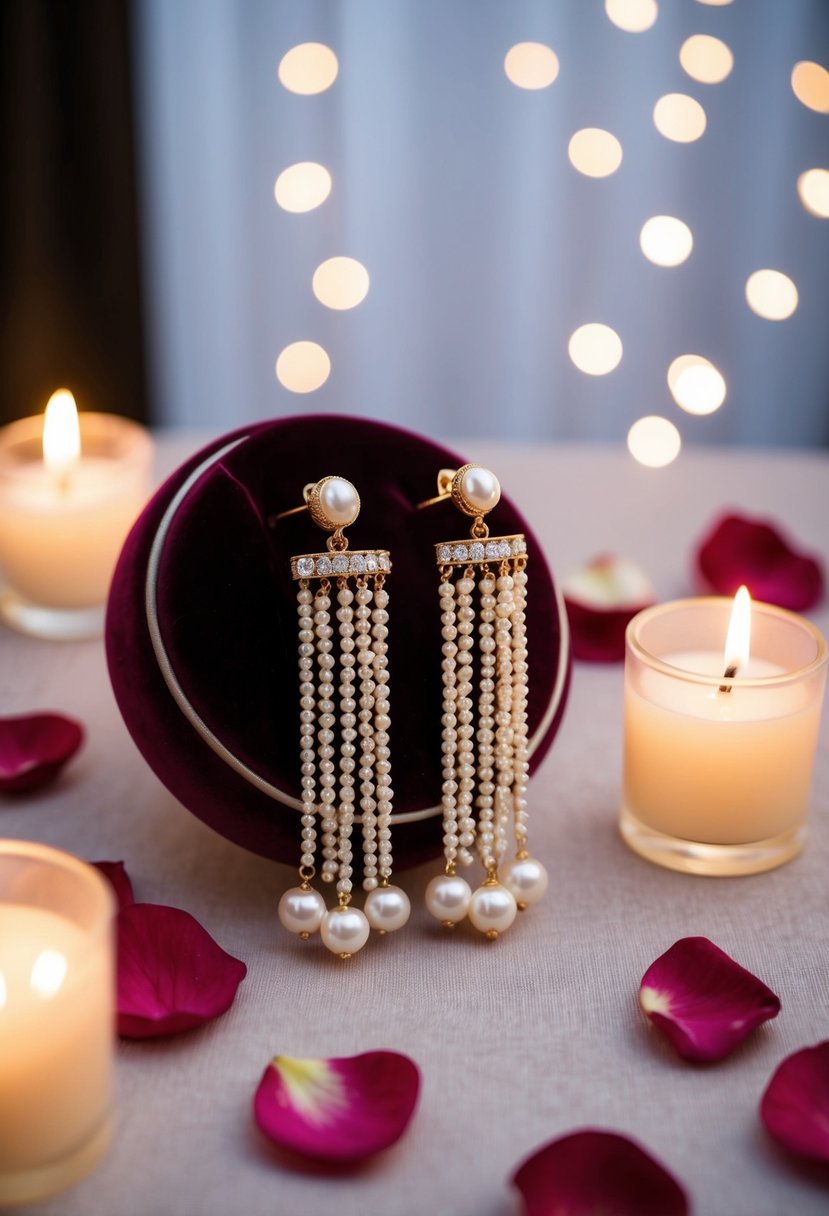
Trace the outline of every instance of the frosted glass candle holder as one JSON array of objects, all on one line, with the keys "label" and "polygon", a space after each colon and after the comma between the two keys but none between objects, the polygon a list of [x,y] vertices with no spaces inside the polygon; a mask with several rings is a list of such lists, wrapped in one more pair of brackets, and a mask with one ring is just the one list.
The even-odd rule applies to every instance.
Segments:
[{"label": "frosted glass candle holder", "polygon": [[0,840],[0,1208],[39,1201],[75,1183],[94,1167],[110,1141],[114,1034],[113,897],[109,884],[96,869],[70,855],[39,844]]},{"label": "frosted glass candle holder", "polygon": [[733,679],[723,679],[723,648],[733,601],[704,597],[660,605],[642,611],[630,623],[626,633],[624,767],[620,830],[631,849],[655,863],[680,871],[708,875],[746,875],[774,868],[797,854],[805,841],[807,812],[827,666],[827,643],[813,624],[788,611],[765,604],[752,605],[751,659]]}]

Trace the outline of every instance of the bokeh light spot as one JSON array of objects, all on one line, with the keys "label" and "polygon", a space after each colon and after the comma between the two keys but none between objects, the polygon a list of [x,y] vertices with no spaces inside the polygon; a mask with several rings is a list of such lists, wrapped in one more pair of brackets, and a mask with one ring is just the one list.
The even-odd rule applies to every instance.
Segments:
[{"label": "bokeh light spot", "polygon": [[278,77],[282,85],[291,92],[304,95],[311,95],[323,92],[333,84],[338,74],[338,62],[335,53],[326,45],[314,42],[309,42],[295,46],[284,55],[278,67]]},{"label": "bokeh light spot", "polygon": [[654,216],[646,221],[640,232],[640,246],[643,253],[654,264],[665,267],[673,267],[679,265],[687,259],[693,249],[693,236],[691,230],[683,221],[671,216]]},{"label": "bokeh light spot", "polygon": [[369,289],[369,276],[365,267],[356,259],[341,256],[332,258],[320,264],[313,275],[312,284],[313,291],[318,300],[329,308],[340,310],[352,309],[363,301]]},{"label": "bokeh light spot", "polygon": [[689,76],[702,83],[712,84],[721,82],[729,75],[733,67],[734,59],[730,48],[722,41],[709,35],[693,35],[684,42],[679,53],[680,64]]},{"label": "bokeh light spot", "polygon": [[623,158],[622,147],[618,139],[609,132],[600,128],[585,128],[576,132],[571,138],[568,148],[568,157],[571,163],[578,171],[587,176],[597,178],[608,176],[617,170]]},{"label": "bokeh light spot", "polygon": [[791,86],[795,95],[801,103],[811,109],[821,113],[829,113],[829,71],[820,64],[809,61],[800,61],[794,66],[791,77]]},{"label": "bokeh light spot", "polygon": [[559,73],[559,61],[554,51],[547,45],[535,42],[523,42],[515,45],[507,52],[504,62],[504,70],[509,80],[518,87],[529,90],[544,89],[554,82]]},{"label": "bokeh light spot", "polygon": [[605,10],[610,20],[619,28],[627,32],[642,32],[650,28],[657,21],[658,11],[658,5],[657,0],[605,0]]},{"label": "bokeh light spot", "polygon": [[319,344],[309,341],[298,341],[285,347],[278,357],[276,364],[276,375],[281,384],[288,390],[298,393],[305,393],[314,391],[323,385],[328,378],[331,367],[330,359],[327,353]]},{"label": "bokeh light spot", "polygon": [[732,3],[732,0],[697,0],[698,3],[713,7],[719,7],[726,6]]},{"label": "bokeh light spot", "polygon": [[274,191],[276,201],[284,210],[295,213],[307,212],[319,206],[327,199],[332,187],[332,180],[329,172],[323,165],[313,162],[298,162],[282,171],[276,181]]},{"label": "bokeh light spot", "polygon": [[761,317],[772,320],[783,320],[792,315],[797,308],[798,294],[796,286],[792,279],[783,273],[772,269],[765,268],[755,272],[748,278],[745,289],[747,302],[752,310]]},{"label": "bokeh light spot", "polygon": [[656,468],[663,467],[671,463],[678,455],[681,449],[681,438],[677,427],[667,419],[660,416],[651,415],[641,418],[631,426],[627,438],[628,449],[637,461],[646,466]]},{"label": "bokeh light spot", "polygon": [[726,381],[717,368],[707,362],[687,366],[676,375],[672,389],[674,398],[677,404],[688,413],[696,415],[705,415],[715,412],[724,402],[726,395]]},{"label": "bokeh light spot", "polygon": [[622,357],[623,349],[621,340],[615,330],[608,326],[600,323],[588,323],[575,330],[568,341],[568,352],[572,361],[578,369],[586,374],[595,376],[608,374],[617,367]]},{"label": "bokeh light spot", "polygon": [[714,365],[706,358],[700,355],[689,353],[677,357],[670,363],[667,373],[667,382],[672,395],[676,400],[676,382],[681,373],[690,367],[698,366],[713,367]]},{"label": "bokeh light spot", "polygon": [[805,209],[813,215],[820,218],[829,218],[829,171],[821,168],[816,168],[805,171],[799,178],[797,185],[798,193]]},{"label": "bokeh light spot", "polygon": [[707,119],[703,106],[695,99],[685,94],[672,93],[665,95],[658,100],[654,108],[653,119],[656,128],[664,137],[676,142],[687,143],[692,142],[700,138],[706,129]]}]

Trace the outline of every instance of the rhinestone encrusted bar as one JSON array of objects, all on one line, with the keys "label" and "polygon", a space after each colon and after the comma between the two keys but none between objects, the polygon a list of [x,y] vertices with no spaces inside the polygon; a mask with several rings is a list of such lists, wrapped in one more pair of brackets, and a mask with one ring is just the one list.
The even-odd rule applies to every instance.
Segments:
[{"label": "rhinestone encrusted bar", "polygon": [[389,552],[384,550],[365,550],[361,551],[330,552],[300,555],[291,559],[292,579],[334,578],[350,575],[359,576],[390,573],[392,566]]},{"label": "rhinestone encrusted bar", "polygon": [[526,555],[527,551],[526,541],[523,534],[503,537],[495,537],[478,540],[465,539],[454,541],[447,541],[435,545],[436,562],[439,566],[479,564],[507,559]]}]

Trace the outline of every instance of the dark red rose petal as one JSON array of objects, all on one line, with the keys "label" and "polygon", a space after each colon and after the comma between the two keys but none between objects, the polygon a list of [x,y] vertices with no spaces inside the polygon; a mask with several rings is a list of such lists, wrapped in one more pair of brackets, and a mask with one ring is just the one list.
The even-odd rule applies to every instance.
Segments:
[{"label": "dark red rose petal", "polygon": [[727,514],[716,522],[700,544],[696,555],[697,567],[705,583],[719,594],[732,596],[742,583],[747,586],[753,598],[796,611],[805,611],[819,603],[824,593],[824,573],[821,565],[815,557],[797,551],[772,522],[749,519],[736,514]]},{"label": "dark red rose petal", "polygon": [[575,659],[597,662],[618,662],[624,660],[626,627],[634,615],[654,602],[653,588],[644,572],[631,561],[614,555],[600,555],[573,572],[561,582],[571,630],[572,649]]},{"label": "dark red rose petal", "polygon": [[614,1132],[586,1129],[566,1135],[540,1148],[517,1169],[512,1180],[523,1196],[526,1216],[596,1216],[600,1213],[615,1216],[689,1216],[688,1200],[681,1186],[663,1166],[632,1140]]},{"label": "dark red rose petal", "polygon": [[647,1017],[668,1039],[683,1058],[694,1061],[714,1061],[726,1057],[760,1024],[777,1016],[781,1007],[779,999],[773,991],[705,937],[689,937],[676,942],[648,968],[640,983],[639,1002]]},{"label": "dark red rose petal", "polygon": [[814,1046],[802,1049],[784,1059],[774,1074],[761,1100],[760,1117],[771,1136],[787,1149],[808,1160],[829,1164],[829,1041],[823,1041]]},{"label": "dark red rose petal", "polygon": [[125,1038],[144,1038],[174,1034],[197,1027],[225,1012],[233,1002],[239,985],[246,975],[246,965],[224,951],[194,917],[181,909],[153,904],[134,903],[121,908],[117,918],[118,947],[117,976],[118,1031]]},{"label": "dark red rose petal", "polygon": [[22,792],[46,785],[56,777],[62,767],[78,750],[84,740],[84,730],[81,724],[60,714],[52,713],[39,713],[17,717],[0,718],[0,792]]},{"label": "dark red rose petal", "polygon": [[103,860],[90,863],[102,872],[109,881],[114,889],[118,902],[119,909],[129,906],[135,902],[131,881],[126,871],[123,861],[107,861]]},{"label": "dark red rose petal", "polygon": [[277,1056],[266,1068],[254,1097],[254,1116],[260,1129],[275,1144],[314,1159],[340,1163],[362,1161],[390,1147],[401,1138],[409,1124],[417,1104],[420,1081],[418,1066],[407,1056],[391,1051],[374,1051],[352,1057],[325,1059],[298,1059]]}]

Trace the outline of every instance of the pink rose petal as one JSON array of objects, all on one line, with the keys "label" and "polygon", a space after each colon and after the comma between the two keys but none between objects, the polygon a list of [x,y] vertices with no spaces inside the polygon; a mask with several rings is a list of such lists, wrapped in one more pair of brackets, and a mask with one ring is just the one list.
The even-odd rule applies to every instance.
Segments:
[{"label": "pink rose petal", "polygon": [[135,903],[122,907],[118,915],[117,986],[118,1032],[126,1038],[145,1038],[174,1034],[199,1026],[225,1012],[231,1005],[247,970],[245,964],[224,951],[193,916],[181,909],[153,904]]},{"label": "pink rose petal", "polygon": [[17,717],[0,718],[0,792],[20,792],[37,788],[47,784],[55,778],[62,767],[77,751],[84,739],[84,730],[80,723],[57,713],[39,713]]},{"label": "pink rose petal", "polygon": [[571,629],[573,656],[579,660],[599,662],[617,662],[624,660],[626,627],[634,615],[655,601],[654,591],[647,576],[635,563],[615,555],[600,555],[571,573],[561,582]]},{"label": "pink rose petal", "polygon": [[616,1216],[688,1216],[688,1200],[681,1186],[666,1169],[635,1142],[617,1133],[586,1128],[557,1139],[536,1151],[516,1170],[512,1180],[523,1196],[526,1216],[596,1216],[600,1213]]},{"label": "pink rose petal", "polygon": [[704,581],[718,594],[732,596],[741,584],[747,585],[753,598],[797,611],[807,610],[819,603],[824,593],[824,573],[818,560],[793,548],[773,523],[730,514],[719,519],[700,544],[696,557],[698,569]]},{"label": "pink rose petal", "polygon": [[772,990],[705,937],[688,937],[676,942],[648,968],[640,984],[639,1002],[647,1017],[668,1039],[683,1058],[694,1061],[714,1061],[726,1057],[760,1024],[776,1016],[781,1009],[780,1000]]},{"label": "pink rose petal", "polygon": [[254,1097],[254,1116],[261,1131],[276,1144],[315,1159],[336,1162],[354,1162],[366,1159],[394,1144],[405,1133],[418,1099],[420,1075],[416,1064],[405,1055],[388,1051],[375,1051],[352,1057],[328,1059],[298,1059],[277,1056],[266,1068]]},{"label": "pink rose petal", "polygon": [[760,1115],[765,1127],[774,1139],[794,1153],[812,1161],[829,1163],[829,1041],[823,1041],[814,1046],[802,1049],[784,1059],[774,1074],[761,1100]]},{"label": "pink rose petal", "polygon": [[99,869],[109,881],[114,889],[118,902],[119,910],[134,903],[134,894],[131,881],[126,871],[123,861],[109,861],[103,860],[90,863]]}]

